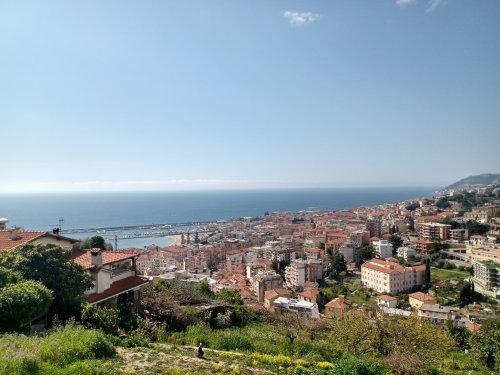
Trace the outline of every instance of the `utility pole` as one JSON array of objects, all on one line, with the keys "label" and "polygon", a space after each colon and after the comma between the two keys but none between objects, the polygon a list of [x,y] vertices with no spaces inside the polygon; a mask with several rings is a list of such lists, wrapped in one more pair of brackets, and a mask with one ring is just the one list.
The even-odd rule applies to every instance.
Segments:
[{"label": "utility pole", "polygon": [[62,223],[64,222],[64,218],[62,217],[61,217],[58,219],[59,223],[59,231],[62,232]]}]

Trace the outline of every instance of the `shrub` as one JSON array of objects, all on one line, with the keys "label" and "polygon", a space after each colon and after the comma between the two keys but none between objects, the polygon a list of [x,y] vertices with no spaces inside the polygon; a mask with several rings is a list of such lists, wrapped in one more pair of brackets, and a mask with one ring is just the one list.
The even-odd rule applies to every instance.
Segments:
[{"label": "shrub", "polygon": [[104,332],[108,334],[118,334],[119,326],[119,311],[115,309],[89,304],[85,304],[82,311],[82,323],[88,328],[95,328],[100,329]]},{"label": "shrub", "polygon": [[70,325],[57,328],[42,341],[40,347],[40,355],[43,361],[60,365],[66,365],[79,360],[107,358],[114,356],[116,352],[113,346],[101,331],[90,329],[86,329],[81,326],[73,326]]}]

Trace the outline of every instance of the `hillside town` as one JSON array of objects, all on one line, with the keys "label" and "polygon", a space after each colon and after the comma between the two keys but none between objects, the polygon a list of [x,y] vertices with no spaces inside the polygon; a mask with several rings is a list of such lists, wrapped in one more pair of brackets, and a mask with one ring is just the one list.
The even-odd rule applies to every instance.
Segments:
[{"label": "hillside town", "polygon": [[7,219],[0,219],[0,251],[8,252],[28,243],[56,244],[71,251],[71,259],[92,274],[92,285],[85,293],[88,303],[116,307],[120,298],[135,302],[144,286],[159,280],[192,283],[206,282],[214,293],[227,289],[237,292],[246,306],[253,310],[288,311],[316,319],[341,317],[349,310],[377,309],[384,314],[416,317],[444,326],[449,320],[472,331],[479,329],[482,321],[499,316],[500,282],[500,187],[494,186],[466,191],[449,191],[444,195],[370,207],[362,207],[338,211],[267,212],[260,218],[250,217],[208,224],[181,236],[180,244],[163,247],[151,246],[141,249],[125,249],[105,250],[78,246],[80,241],[61,235],[57,229],[52,233],[9,227]]}]

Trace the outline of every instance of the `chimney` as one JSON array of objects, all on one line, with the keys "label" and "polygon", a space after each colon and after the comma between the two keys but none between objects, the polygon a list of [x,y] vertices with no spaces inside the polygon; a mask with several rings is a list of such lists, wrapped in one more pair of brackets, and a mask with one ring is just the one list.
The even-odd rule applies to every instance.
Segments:
[{"label": "chimney", "polygon": [[17,228],[11,228],[13,229],[9,230],[10,235],[10,239],[14,241],[14,240],[18,240],[20,238],[19,235],[19,229]]},{"label": "chimney", "polygon": [[93,248],[89,251],[91,251],[91,264],[97,269],[101,268],[103,264],[102,254],[101,249],[97,248]]}]

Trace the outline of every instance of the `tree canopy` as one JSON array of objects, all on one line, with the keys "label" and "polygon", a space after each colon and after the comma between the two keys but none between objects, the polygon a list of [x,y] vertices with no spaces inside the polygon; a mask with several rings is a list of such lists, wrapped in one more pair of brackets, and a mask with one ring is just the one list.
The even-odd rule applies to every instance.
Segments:
[{"label": "tree canopy", "polygon": [[56,245],[50,244],[27,244],[12,252],[5,254],[0,260],[0,265],[15,271],[25,279],[39,281],[53,292],[54,299],[50,309],[50,314],[57,314],[60,319],[65,320],[72,316],[79,316],[84,298],[84,293],[91,285],[90,275],[79,265],[75,263],[71,260],[71,252]]},{"label": "tree canopy", "polygon": [[34,319],[47,312],[53,298],[52,292],[41,283],[36,281],[28,280],[20,281],[14,284],[9,284],[0,289],[0,330],[4,331],[15,331],[20,329],[28,324]]}]

